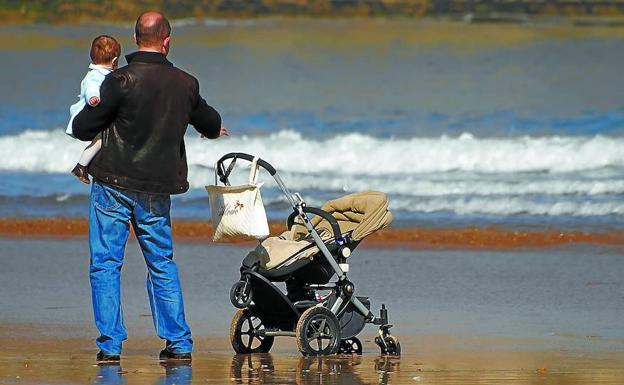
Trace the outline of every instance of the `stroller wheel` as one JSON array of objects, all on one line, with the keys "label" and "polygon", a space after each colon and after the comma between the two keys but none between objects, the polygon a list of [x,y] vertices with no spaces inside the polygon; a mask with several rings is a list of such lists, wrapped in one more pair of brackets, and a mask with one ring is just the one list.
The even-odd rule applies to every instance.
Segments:
[{"label": "stroller wheel", "polygon": [[247,307],[251,304],[253,295],[252,296],[252,291],[251,284],[247,281],[240,280],[233,285],[230,291],[230,300],[234,307],[241,309],[243,309]]},{"label": "stroller wheel", "polygon": [[307,310],[302,314],[297,323],[296,332],[297,344],[301,353],[305,355],[328,355],[335,354],[338,350],[340,342],[340,331],[338,319],[329,309],[321,306],[315,306]]},{"label": "stroller wheel", "polygon": [[270,351],[274,341],[274,337],[261,335],[261,331],[265,330],[265,326],[262,320],[249,309],[241,309],[236,312],[231,322],[230,329],[230,340],[234,351],[238,354],[261,353],[266,353]]},{"label": "stroller wheel", "polygon": [[356,337],[352,337],[350,338],[341,340],[339,345],[338,354],[343,354],[347,355],[351,354],[362,355],[362,344],[360,340]]},{"label": "stroller wheel", "polygon": [[380,337],[376,337],[375,340],[376,344],[380,347],[382,355],[401,356],[401,346],[399,341],[397,337],[391,335],[387,335],[382,341]]}]

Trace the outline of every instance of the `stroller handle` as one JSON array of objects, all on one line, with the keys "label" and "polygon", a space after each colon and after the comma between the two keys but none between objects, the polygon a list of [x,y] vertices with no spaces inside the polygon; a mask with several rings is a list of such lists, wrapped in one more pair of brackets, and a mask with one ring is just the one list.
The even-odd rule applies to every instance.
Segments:
[{"label": "stroller handle", "polygon": [[[336,219],[329,213],[321,209],[313,207],[304,207],[302,212],[317,215],[324,219],[328,221],[332,228],[332,232],[334,233],[334,239],[338,240],[342,238],[342,233],[338,223]],[[290,230],[294,224],[295,217],[299,215],[297,211],[292,212],[287,219],[287,228]]]},{"label": "stroller handle", "polygon": [[[219,174],[223,169],[223,165],[222,167],[223,162],[231,158],[236,159],[243,159],[252,162],[255,156],[249,154],[237,152],[232,152],[234,153],[229,153],[221,157],[217,162],[217,169]],[[274,167],[263,159],[258,158],[257,163],[258,165],[268,171],[271,176],[273,176],[277,173]]]},{"label": "stroller handle", "polygon": [[[223,156],[217,161],[216,168],[216,173],[219,178],[224,184],[228,184],[229,175],[237,159],[241,158],[252,163],[255,156],[246,153],[232,152]],[[284,194],[293,208],[296,208],[298,204],[277,173],[276,169],[268,162],[259,158],[257,160],[257,165],[265,169],[275,180],[278,186]],[[229,159],[233,159],[226,171],[223,162]]]}]

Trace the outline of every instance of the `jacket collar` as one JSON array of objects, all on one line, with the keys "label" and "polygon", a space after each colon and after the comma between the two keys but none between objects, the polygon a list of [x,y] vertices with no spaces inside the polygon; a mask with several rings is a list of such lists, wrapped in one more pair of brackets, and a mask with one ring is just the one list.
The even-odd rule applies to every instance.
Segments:
[{"label": "jacket collar", "polygon": [[132,53],[125,56],[128,63],[129,64],[133,62],[153,63],[158,64],[164,64],[172,66],[173,64],[167,60],[167,58],[162,54],[158,52],[142,51],[137,51]]},{"label": "jacket collar", "polygon": [[99,65],[91,63],[89,66],[89,69],[94,70],[95,70],[104,76],[108,75],[112,71],[111,67],[107,67],[102,65]]}]

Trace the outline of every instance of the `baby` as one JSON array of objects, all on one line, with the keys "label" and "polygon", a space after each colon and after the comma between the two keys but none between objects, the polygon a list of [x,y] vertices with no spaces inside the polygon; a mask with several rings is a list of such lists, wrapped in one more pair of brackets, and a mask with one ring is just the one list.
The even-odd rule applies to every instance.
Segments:
[{"label": "baby", "polygon": [[[92,62],[89,66],[89,70],[81,83],[81,88],[78,101],[70,107],[70,113],[71,117],[66,130],[67,134],[73,137],[72,124],[74,117],[87,105],[95,108],[100,102],[100,87],[106,75],[107,75],[118,67],[118,59],[121,53],[121,49],[120,45],[113,37],[106,35],[100,35],[94,39],[91,46],[90,55]],[[101,135],[98,135],[84,150],[78,162],[72,172],[79,180],[87,184],[91,183],[88,177],[87,167],[96,154],[101,148]]]}]

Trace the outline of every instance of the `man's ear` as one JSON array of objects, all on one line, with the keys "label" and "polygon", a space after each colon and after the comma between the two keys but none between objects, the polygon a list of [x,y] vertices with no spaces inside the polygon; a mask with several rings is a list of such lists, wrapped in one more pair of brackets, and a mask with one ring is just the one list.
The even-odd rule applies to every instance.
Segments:
[{"label": "man's ear", "polygon": [[139,45],[137,40],[136,33],[133,34],[133,39],[136,45]]},{"label": "man's ear", "polygon": [[163,42],[162,47],[162,53],[165,55],[167,55],[169,51],[170,43],[170,37],[166,37]]},{"label": "man's ear", "polygon": [[111,62],[112,68],[115,69],[118,67],[118,57],[114,57]]}]

